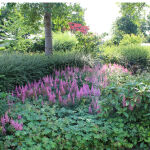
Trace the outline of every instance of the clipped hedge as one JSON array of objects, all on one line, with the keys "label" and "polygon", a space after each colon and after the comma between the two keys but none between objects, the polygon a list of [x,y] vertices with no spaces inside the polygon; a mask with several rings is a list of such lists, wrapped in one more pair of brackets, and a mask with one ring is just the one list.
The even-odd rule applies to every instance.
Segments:
[{"label": "clipped hedge", "polygon": [[66,66],[74,66],[83,67],[84,64],[90,65],[92,62],[91,58],[82,54],[74,52],[58,52],[53,54],[53,56],[47,57],[43,54],[21,54],[17,53],[1,54],[0,57],[0,69],[0,90],[3,91],[9,91],[15,88],[16,85],[22,85],[30,81],[38,80],[39,79],[44,76],[53,73],[54,68],[58,69],[62,69]]}]

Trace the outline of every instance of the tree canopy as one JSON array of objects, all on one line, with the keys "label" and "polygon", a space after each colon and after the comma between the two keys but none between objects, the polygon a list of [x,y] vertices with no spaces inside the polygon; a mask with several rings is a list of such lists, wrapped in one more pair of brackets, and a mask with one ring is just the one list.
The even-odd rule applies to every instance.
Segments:
[{"label": "tree canopy", "polygon": [[[48,32],[50,30],[49,35],[51,34],[51,30],[56,31],[63,31],[69,28],[68,22],[79,22],[83,24],[85,24],[84,17],[84,11],[79,4],[59,3],[22,3],[24,4],[18,3],[7,3],[1,8],[1,12],[0,17],[1,18],[0,25],[0,36],[4,38],[2,39],[7,39],[8,37],[14,40],[18,40],[18,39],[22,38],[26,39],[32,34],[40,33],[44,26],[45,29],[45,23],[49,16],[49,26],[48,23],[49,29],[44,31]],[[50,35],[49,36],[50,38],[49,40],[52,40],[52,36]],[[53,42],[49,41],[49,44]],[[51,44],[51,48],[52,50],[52,46]],[[45,16],[47,15],[48,17]]]},{"label": "tree canopy", "polygon": [[141,3],[119,3],[121,16],[117,18],[117,19],[113,26],[113,41],[115,44],[119,44],[120,41],[123,37],[123,35],[128,34],[133,34],[137,35],[143,33],[143,30],[141,30],[141,24],[143,20],[145,23],[144,16],[145,18],[144,8],[149,6],[144,2]]}]

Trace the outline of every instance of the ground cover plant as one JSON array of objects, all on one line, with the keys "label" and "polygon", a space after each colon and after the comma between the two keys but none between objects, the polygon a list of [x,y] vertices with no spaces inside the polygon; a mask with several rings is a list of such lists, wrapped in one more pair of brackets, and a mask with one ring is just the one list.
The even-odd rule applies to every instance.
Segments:
[{"label": "ground cover plant", "polygon": [[150,113],[148,108],[150,104],[149,100],[150,96],[149,94],[150,86],[148,78],[134,77],[132,75],[126,68],[116,64],[113,65],[109,64],[101,67],[97,66],[93,68],[86,66],[82,69],[67,66],[64,70],[57,70],[51,75],[45,77],[36,82],[29,83],[24,86],[17,86],[11,94],[6,98],[10,108],[1,116],[1,140],[0,145],[2,149],[80,149],[124,149],[128,148],[139,149],[148,149],[150,145],[150,138],[149,115]]}]

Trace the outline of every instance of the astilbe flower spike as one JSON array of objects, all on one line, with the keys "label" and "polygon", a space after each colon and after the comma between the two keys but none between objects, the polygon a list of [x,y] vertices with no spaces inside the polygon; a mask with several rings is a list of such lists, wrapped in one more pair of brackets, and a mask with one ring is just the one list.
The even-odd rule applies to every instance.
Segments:
[{"label": "astilbe flower spike", "polygon": [[128,106],[126,104],[126,99],[124,94],[123,97],[122,101],[123,107],[124,107]]}]

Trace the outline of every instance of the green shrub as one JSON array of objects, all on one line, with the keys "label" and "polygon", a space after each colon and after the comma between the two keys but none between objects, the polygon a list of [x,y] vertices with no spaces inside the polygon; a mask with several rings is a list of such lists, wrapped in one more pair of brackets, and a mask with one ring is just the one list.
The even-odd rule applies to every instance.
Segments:
[{"label": "green shrub", "polygon": [[92,34],[94,33],[90,33],[84,34],[80,32],[76,32],[76,35],[78,42],[76,49],[87,54],[90,53],[94,55],[99,49],[99,46],[101,42],[100,37],[97,37],[99,36]]},{"label": "green shrub", "polygon": [[4,54],[0,55],[0,73],[2,80],[0,80],[0,90],[5,91],[11,90],[17,85],[22,85],[28,82],[28,81],[32,81],[40,79],[40,78],[53,72],[54,69],[61,69],[68,65],[71,66],[76,66],[81,67],[85,64],[90,64],[92,60],[91,61],[90,57],[84,55],[76,52],[58,52],[53,54],[53,56],[47,57],[43,54],[16,54],[12,53],[8,54]]},{"label": "green shrub", "polygon": [[27,48],[27,52],[44,52],[45,50],[45,38],[35,38],[32,42],[31,46]]},{"label": "green shrub", "polygon": [[106,47],[102,55],[103,55],[103,58],[106,63],[117,63],[123,65],[128,68],[130,68],[135,74],[138,69],[142,70],[147,69],[150,65],[150,47],[143,46],[137,45],[129,45],[127,46],[120,46],[116,47],[114,46],[110,47]]},{"label": "green shrub", "polygon": [[143,38],[139,35],[135,36],[137,35],[131,34],[132,35],[128,34],[126,34],[122,37],[124,38],[120,41],[119,45],[122,46],[127,46],[131,44],[141,44],[143,40]]},{"label": "green shrub", "polygon": [[6,98],[8,95],[7,93],[1,92],[0,93],[0,119],[1,117],[8,109],[8,104]]},{"label": "green shrub", "polygon": [[53,36],[53,47],[55,51],[70,51],[75,48],[76,44],[77,44],[77,40],[76,37],[69,32],[62,33],[60,32],[56,32],[58,33],[54,33]]},{"label": "green shrub", "polygon": [[5,47],[0,47],[0,51],[1,51],[5,50]]},{"label": "green shrub", "polygon": [[[116,114],[116,116],[120,115],[124,116],[130,121],[135,121],[135,122],[140,120],[140,121],[148,119],[150,111],[148,108],[150,107],[150,96],[149,92],[150,88],[150,81],[149,74],[148,74],[145,76],[141,75],[136,77],[137,76],[132,76],[130,75],[123,78],[120,78],[120,80],[118,83],[114,82],[110,82],[112,83],[104,89],[102,90],[101,105],[103,109],[104,107],[104,111],[103,113],[108,115],[110,116]],[[112,79],[111,79],[112,81],[114,80]]]},{"label": "green shrub", "polygon": [[114,46],[108,46],[104,47],[102,52],[101,55],[101,56],[105,63],[118,63],[119,65],[119,60],[121,57],[121,55],[118,51],[118,47]]},{"label": "green shrub", "polygon": [[127,129],[131,131],[126,139],[131,142],[133,147],[131,148],[143,149],[147,149],[150,145],[150,129],[149,125],[150,121],[149,119],[150,115],[150,109],[149,111],[150,103],[150,92],[149,94],[150,86],[150,74],[144,73],[144,74],[136,76],[127,76],[123,78],[120,78],[120,80],[118,83],[114,82],[110,82],[112,83],[104,89],[101,90],[101,98],[100,105],[102,109],[101,117],[112,118],[117,118],[121,117],[126,123],[123,125],[127,126],[123,129]]},{"label": "green shrub", "polygon": [[[59,32],[54,33],[52,34],[53,38],[53,50],[56,51],[70,51],[74,49],[76,45],[77,41],[76,37],[69,32],[63,32],[65,33]],[[45,38],[36,38],[32,45],[26,50],[29,52],[44,52],[45,48]]]},{"label": "green shrub", "polygon": [[147,36],[146,39],[146,43],[150,43],[150,36]]},{"label": "green shrub", "polygon": [[26,52],[28,48],[30,48],[32,44],[32,40],[30,39],[19,38],[19,39],[14,40],[10,41],[10,42],[6,47],[7,50],[11,51],[15,51]]}]

